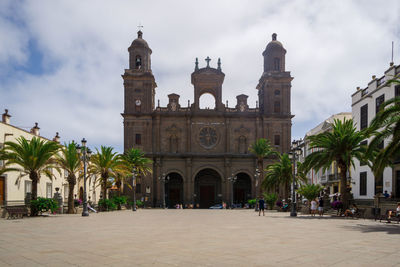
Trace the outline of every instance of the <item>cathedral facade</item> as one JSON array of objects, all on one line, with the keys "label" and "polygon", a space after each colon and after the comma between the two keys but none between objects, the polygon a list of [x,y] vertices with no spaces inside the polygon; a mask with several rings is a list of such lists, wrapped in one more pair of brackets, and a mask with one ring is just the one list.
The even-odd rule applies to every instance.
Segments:
[{"label": "cathedral facade", "polygon": [[[249,107],[247,100],[248,96],[244,94],[238,95],[236,107],[228,107],[222,103],[222,87],[225,75],[222,71],[219,59],[217,68],[212,68],[207,57],[205,67],[201,68],[196,58],[194,71],[191,75],[194,93],[194,103],[181,103],[179,94],[168,94],[168,104],[165,108],[155,104],[155,92],[157,85],[151,69],[151,49],[139,30],[138,38],[134,40],[129,48],[129,67],[122,76],[124,83],[124,149],[139,148],[153,161],[151,174],[137,179],[136,188],[137,196],[145,201],[146,205],[162,206],[164,201],[170,208],[177,204],[194,204],[204,208],[224,202],[242,204],[260,193],[260,182],[257,178],[257,161],[255,156],[249,152],[249,146],[260,138],[267,138],[279,153],[289,152],[291,141],[291,108],[290,101],[292,76],[285,69],[285,50],[274,33],[263,54],[264,60],[263,73],[256,88],[258,92],[258,105],[254,108]],[[211,94],[215,100],[215,109],[200,109],[199,98],[206,93]],[[266,159],[266,164],[273,159]]]}]

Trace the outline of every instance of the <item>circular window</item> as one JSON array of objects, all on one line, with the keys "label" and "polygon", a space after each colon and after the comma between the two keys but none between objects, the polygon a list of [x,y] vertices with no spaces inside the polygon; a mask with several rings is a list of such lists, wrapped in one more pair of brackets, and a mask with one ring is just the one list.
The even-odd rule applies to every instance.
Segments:
[{"label": "circular window", "polygon": [[217,142],[217,133],[215,129],[210,127],[205,127],[201,129],[199,135],[199,140],[201,145],[206,148],[210,148],[214,146]]}]

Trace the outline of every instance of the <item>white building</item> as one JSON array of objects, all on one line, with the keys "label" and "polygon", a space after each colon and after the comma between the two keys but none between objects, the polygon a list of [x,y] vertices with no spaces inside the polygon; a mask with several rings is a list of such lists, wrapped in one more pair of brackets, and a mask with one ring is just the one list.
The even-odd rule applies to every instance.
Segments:
[{"label": "white building", "polygon": [[[31,193],[32,187],[32,182],[28,176],[23,177],[17,184],[16,182],[20,174],[17,172],[8,172],[0,176],[0,206],[5,205],[16,205],[23,204],[27,193]],[[10,115],[7,109],[2,116],[2,121],[0,121],[0,148],[3,147],[5,142],[13,141],[22,136],[29,140],[36,136],[44,140],[51,141],[44,137],[40,136],[39,128],[37,124],[29,131],[17,127],[10,124]],[[68,183],[66,179],[68,173],[62,169],[60,175],[57,170],[53,170],[56,179],[50,180],[48,177],[42,176],[38,184],[38,197],[52,198],[57,188],[59,188],[59,192],[63,198],[63,201],[66,206],[68,198]],[[92,202],[97,202],[100,195],[100,187],[96,187],[88,181],[87,184],[88,200],[90,195]],[[81,197],[80,188],[83,188],[83,181],[79,181],[76,185],[74,194],[79,198]],[[59,138],[58,133],[52,140],[59,142]],[[0,160],[0,168],[4,165]]]},{"label": "white building", "polygon": [[[330,189],[331,194],[339,192],[340,188],[340,169],[339,171],[337,165],[334,161],[329,169],[324,172],[321,170],[317,171],[313,169],[307,173],[308,183],[313,184],[320,184]],[[324,121],[319,124],[314,128],[307,132],[304,138],[304,158],[313,152],[315,152],[314,149],[310,148],[310,142],[308,139],[309,136],[317,135],[321,133],[331,131],[335,119],[339,120],[350,119],[352,118],[352,114],[349,112],[340,112],[342,113],[335,114],[331,116]]]},{"label": "white building", "polygon": [[[384,102],[396,96],[400,96],[400,85],[392,84],[387,86],[385,82],[400,74],[400,66],[396,66],[391,63],[390,69],[386,70],[384,76],[377,78],[373,76],[367,87],[363,89],[357,88],[357,90],[352,96],[352,115],[358,131],[367,127],[375,116],[379,109],[379,106]],[[398,161],[394,168],[388,167],[384,169],[383,177],[374,177],[374,176],[371,170],[367,165],[355,160],[354,170],[352,170],[352,179],[355,183],[352,187],[352,191],[355,199],[372,199],[376,194],[384,192],[386,189],[389,194],[392,193],[398,198],[400,198],[400,165]],[[387,140],[384,141],[384,147],[388,144]]]}]

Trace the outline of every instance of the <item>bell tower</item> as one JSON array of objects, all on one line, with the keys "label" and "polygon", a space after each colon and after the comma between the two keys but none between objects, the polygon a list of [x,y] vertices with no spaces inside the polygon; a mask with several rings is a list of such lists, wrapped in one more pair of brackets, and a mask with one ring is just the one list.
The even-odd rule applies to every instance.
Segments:
[{"label": "bell tower", "polygon": [[124,113],[129,114],[149,114],[155,109],[155,102],[154,104],[156,83],[151,68],[151,55],[152,51],[145,40],[143,38],[143,33],[139,30],[137,33],[138,38],[134,40],[128,49],[129,55],[129,67],[122,76],[124,80],[125,96],[125,108]]},{"label": "bell tower", "polygon": [[122,115],[124,119],[124,149],[126,150],[133,147],[138,148],[145,152],[151,151],[153,143],[151,137],[147,133],[152,131],[152,113],[155,108],[155,89],[157,85],[151,69],[151,55],[152,51],[143,37],[143,33],[139,30],[137,33],[137,37],[132,43],[128,49],[129,55],[129,69],[126,69],[122,76],[124,83],[124,112]]},{"label": "bell tower", "polygon": [[286,51],[283,46],[282,43],[277,40],[277,33],[272,34],[272,39],[268,44],[262,54],[264,58],[264,67],[262,75],[257,86],[259,101],[259,111],[263,121],[262,136],[269,139],[272,145],[280,152],[287,152],[290,150],[291,136],[291,118],[293,117],[291,114],[291,82],[293,78],[290,73],[285,68],[285,59]]},{"label": "bell tower", "polygon": [[290,106],[291,84],[292,78],[289,72],[285,71],[285,58],[286,52],[281,42],[277,41],[277,35],[275,32],[272,36],[272,40],[267,46],[263,53],[264,61],[264,71],[257,86],[259,99],[260,112],[266,115],[271,115],[286,116],[291,114]]}]

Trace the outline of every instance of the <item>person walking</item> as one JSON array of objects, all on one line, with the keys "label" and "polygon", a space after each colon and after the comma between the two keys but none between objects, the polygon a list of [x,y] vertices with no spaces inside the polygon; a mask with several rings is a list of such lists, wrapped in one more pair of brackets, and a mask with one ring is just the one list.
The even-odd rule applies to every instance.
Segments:
[{"label": "person walking", "polygon": [[320,197],[319,200],[318,207],[318,211],[320,216],[323,216],[324,210],[324,202],[323,197]]},{"label": "person walking", "polygon": [[264,198],[262,195],[259,200],[259,217],[261,213],[262,210],[263,216],[265,216],[265,206],[264,208],[265,204]]},{"label": "person walking", "polygon": [[311,204],[311,216],[315,216],[315,215],[317,208],[317,201],[316,203],[315,199],[313,199],[310,204]]}]

